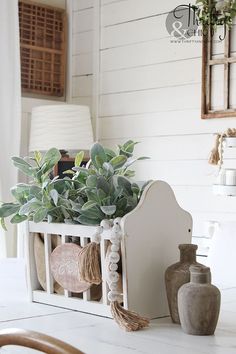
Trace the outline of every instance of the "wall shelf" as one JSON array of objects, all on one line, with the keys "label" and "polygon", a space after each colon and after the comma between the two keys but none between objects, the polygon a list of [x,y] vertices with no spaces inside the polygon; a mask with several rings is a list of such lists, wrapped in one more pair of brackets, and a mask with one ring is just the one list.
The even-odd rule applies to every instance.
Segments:
[{"label": "wall shelf", "polygon": [[236,186],[221,185],[215,184],[213,186],[213,193],[217,195],[224,196],[236,196]]},{"label": "wall shelf", "polygon": [[224,147],[229,148],[236,148],[236,137],[226,137],[228,138],[224,138]]}]

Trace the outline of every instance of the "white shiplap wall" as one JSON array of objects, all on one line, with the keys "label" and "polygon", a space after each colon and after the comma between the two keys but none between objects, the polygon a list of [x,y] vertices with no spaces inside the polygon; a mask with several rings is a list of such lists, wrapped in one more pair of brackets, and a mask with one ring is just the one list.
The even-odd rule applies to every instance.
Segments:
[{"label": "white shiplap wall", "polygon": [[72,89],[72,102],[75,103],[88,105],[92,108],[93,62],[93,42],[94,32],[93,28],[94,4],[94,0],[72,0],[72,83],[71,81]]},{"label": "white shiplap wall", "polygon": [[[148,161],[143,161],[137,164],[137,178],[142,180],[151,178],[164,180],[170,183],[175,191],[178,202],[185,209],[192,213],[194,221],[194,228],[193,233],[195,237],[207,237],[205,221],[210,220],[226,220],[235,219],[236,203],[234,198],[217,197],[212,194],[211,187],[216,171],[207,162],[213,142],[213,133],[236,125],[235,119],[200,120],[201,90],[201,43],[172,43],[165,27],[166,14],[181,2],[177,0],[162,1],[152,0],[101,0],[100,77],[100,101],[99,124],[100,141],[109,146],[113,146],[130,138],[142,142],[137,147],[137,154],[146,155],[152,158]],[[229,166],[236,166],[236,151],[227,152],[229,160],[225,163]],[[220,55],[221,51],[220,44],[215,52]],[[220,77],[216,77],[216,87],[219,86]]]}]

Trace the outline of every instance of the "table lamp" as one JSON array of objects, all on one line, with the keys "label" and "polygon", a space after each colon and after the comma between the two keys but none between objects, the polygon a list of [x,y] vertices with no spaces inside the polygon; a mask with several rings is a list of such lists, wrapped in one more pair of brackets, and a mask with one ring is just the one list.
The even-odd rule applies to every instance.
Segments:
[{"label": "table lamp", "polygon": [[46,151],[51,148],[54,147],[60,150],[62,154],[66,154],[68,150],[72,151],[85,150],[89,150],[93,142],[93,135],[89,107],[79,105],[60,104],[56,105],[46,105],[33,108],[32,113],[30,134],[29,151]]}]

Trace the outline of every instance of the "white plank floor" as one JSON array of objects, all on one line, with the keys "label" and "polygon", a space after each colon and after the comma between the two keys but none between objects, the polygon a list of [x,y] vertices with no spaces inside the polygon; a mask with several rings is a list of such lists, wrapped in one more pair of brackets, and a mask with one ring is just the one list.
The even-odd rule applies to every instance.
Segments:
[{"label": "white plank floor", "polygon": [[[20,328],[29,329],[42,332],[56,337],[69,343],[79,348],[86,354],[130,354],[134,353],[153,354],[236,354],[236,289],[229,289],[222,292],[222,305],[219,323],[215,335],[206,337],[190,336],[183,333],[180,326],[172,324],[169,318],[158,319],[151,322],[150,328],[139,332],[127,333],[119,329],[113,320],[108,319],[77,312],[40,304],[23,302],[19,303],[12,303],[2,302],[0,306],[0,329],[7,328]],[[0,353],[9,353],[13,354],[18,353],[36,353],[36,351],[24,349],[19,347],[8,346],[0,349]]]}]

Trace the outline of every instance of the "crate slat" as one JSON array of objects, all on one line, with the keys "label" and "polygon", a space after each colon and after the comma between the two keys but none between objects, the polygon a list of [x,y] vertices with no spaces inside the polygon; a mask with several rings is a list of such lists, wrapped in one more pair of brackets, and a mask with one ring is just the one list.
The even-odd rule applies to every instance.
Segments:
[{"label": "crate slat", "polygon": [[51,239],[51,235],[47,233],[44,233],[44,240],[45,258],[45,262],[46,280],[46,285],[47,293],[49,294],[53,294],[54,290],[53,282],[53,278],[50,269],[50,255],[52,251]]}]

